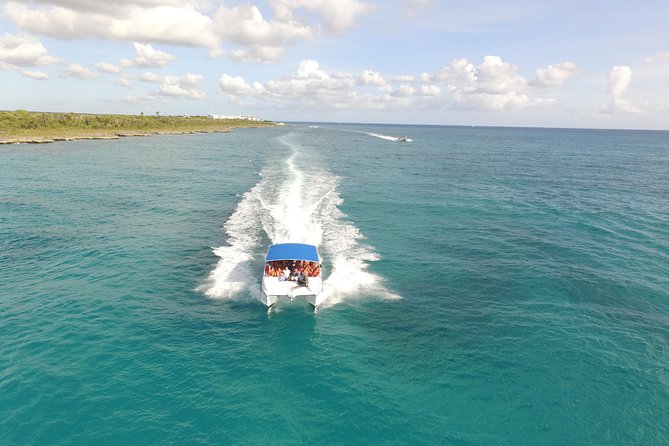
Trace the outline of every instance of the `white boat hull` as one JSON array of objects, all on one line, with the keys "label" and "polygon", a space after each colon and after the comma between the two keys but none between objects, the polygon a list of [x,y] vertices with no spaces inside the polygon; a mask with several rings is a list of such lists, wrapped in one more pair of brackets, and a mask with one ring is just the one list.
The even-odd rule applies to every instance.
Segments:
[{"label": "white boat hull", "polygon": [[322,292],[322,277],[309,277],[307,286],[300,286],[294,281],[285,280],[281,282],[278,277],[264,276],[262,283],[261,301],[265,306],[269,308],[278,301],[280,297],[285,297],[291,300],[297,297],[302,297],[316,309],[325,299]]}]

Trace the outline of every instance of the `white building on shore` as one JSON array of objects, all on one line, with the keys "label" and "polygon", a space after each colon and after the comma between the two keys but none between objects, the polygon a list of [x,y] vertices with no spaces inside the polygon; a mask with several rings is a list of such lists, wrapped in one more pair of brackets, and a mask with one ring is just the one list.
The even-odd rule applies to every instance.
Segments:
[{"label": "white building on shore", "polygon": [[259,121],[263,120],[261,118],[256,116],[238,115],[221,115],[211,114],[207,116],[212,119],[229,120],[242,120],[255,121]]}]

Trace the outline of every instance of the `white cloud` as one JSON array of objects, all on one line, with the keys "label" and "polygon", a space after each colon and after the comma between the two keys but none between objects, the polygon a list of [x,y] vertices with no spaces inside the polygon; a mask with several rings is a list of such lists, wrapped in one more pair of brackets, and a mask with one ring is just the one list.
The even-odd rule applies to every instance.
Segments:
[{"label": "white cloud", "polygon": [[447,66],[443,67],[441,71],[433,75],[426,73],[422,73],[419,78],[421,82],[444,82],[453,85],[457,85],[463,88],[468,87],[475,88],[477,80],[477,68],[465,58],[452,60]]},{"label": "white cloud", "polygon": [[70,65],[63,70],[63,74],[69,77],[75,77],[81,80],[88,80],[96,78],[100,76],[99,73],[94,72],[88,69],[77,63]]},{"label": "white cloud", "polygon": [[393,79],[394,82],[403,83],[412,83],[415,81],[415,77],[412,75],[398,75],[400,76],[395,76]]},{"label": "white cloud", "polygon": [[503,62],[499,56],[486,56],[482,64],[477,67],[477,92],[495,95],[506,95],[509,93],[518,93],[525,90],[527,82],[522,76],[518,74],[518,67],[511,64]]},{"label": "white cloud", "polygon": [[[207,0],[119,0],[112,2],[94,2],[83,0],[37,0],[33,3],[23,0],[8,0],[0,11],[21,30],[65,40],[92,38],[137,42],[144,45],[160,43],[208,48],[211,57],[217,57],[225,53],[236,60],[248,62],[276,62],[282,55],[285,47],[300,41],[313,39],[321,35],[321,30],[332,33],[341,33],[354,26],[357,18],[373,11],[375,6],[360,0],[268,0],[272,16],[265,16],[257,5],[242,3],[228,7],[224,3]],[[137,50],[139,56],[132,63],[143,68],[161,66],[174,59],[171,55],[156,51],[149,46]],[[234,45],[228,52],[222,48],[227,44]],[[120,66],[131,62],[127,58]]]},{"label": "white cloud", "polygon": [[422,96],[428,96],[437,97],[441,95],[442,93],[440,88],[436,85],[422,85],[417,89],[417,94],[418,94]]},{"label": "white cloud", "polygon": [[652,56],[647,56],[644,60],[648,63],[664,63],[669,62],[669,51],[665,51],[667,52],[660,53]]},{"label": "white cloud", "polygon": [[[255,83],[252,87],[243,77],[224,74],[219,78],[219,90],[234,97],[249,97],[259,101],[274,102],[281,106],[305,108],[326,106],[335,109],[368,109],[379,110],[392,108],[439,109],[453,108],[458,109],[497,111],[549,106],[555,103],[555,99],[533,96],[534,90],[515,65],[505,62],[499,56],[486,56],[478,66],[465,59],[455,59],[435,74],[423,73],[417,76],[405,75],[395,77],[392,82],[387,82],[381,73],[371,70],[364,70],[359,76],[344,72],[326,73],[315,60],[303,60],[299,64],[294,75],[268,81],[263,85]],[[544,83],[557,86],[569,78],[576,69],[569,64],[559,64],[548,70],[543,74]],[[374,89],[365,88],[369,86],[379,87]]]},{"label": "white cloud", "polygon": [[280,21],[267,21],[256,6],[248,5],[239,5],[231,8],[220,7],[214,16],[216,32],[225,39],[237,44],[253,48],[266,46],[275,47],[291,43],[298,39],[311,38],[313,34],[313,28],[292,20]]},{"label": "white cloud", "polygon": [[614,97],[609,105],[603,107],[602,110],[604,113],[617,114],[639,114],[644,111],[637,107],[630,101],[626,99]]},{"label": "white cloud", "polygon": [[158,67],[162,67],[175,59],[175,56],[160,50],[155,50],[151,44],[143,44],[135,42],[133,45],[137,56],[133,62],[133,65],[141,68]]},{"label": "white cloud", "polygon": [[420,77],[420,81],[426,84],[446,83],[449,96],[457,108],[477,110],[502,110],[526,108],[530,106],[545,104],[540,100],[533,100],[527,95],[528,81],[520,75],[517,66],[504,62],[500,56],[485,56],[481,65],[475,65],[463,58],[454,60],[433,76],[424,72]]},{"label": "white cloud", "polygon": [[186,3],[174,2],[175,5],[157,4],[153,2],[125,2],[121,8],[100,8],[95,5],[103,2],[54,1],[32,8],[15,0],[9,0],[4,7],[5,16],[23,30],[65,40],[94,37],[105,39],[147,42],[158,42],[182,45],[210,47],[218,46],[218,42],[213,33],[211,18],[203,14]]},{"label": "white cloud", "polygon": [[374,5],[358,0],[340,0],[336,1],[326,0],[272,0],[270,3],[274,11],[277,18],[282,21],[289,21],[294,20],[294,17],[304,11],[311,12],[321,17],[324,21],[325,30],[330,33],[337,34],[343,32],[353,26],[358,17],[372,12],[376,9]]},{"label": "white cloud", "polygon": [[355,76],[345,73],[337,73],[331,76],[321,69],[317,61],[313,60],[305,60],[299,63],[296,75],[280,79],[267,81],[266,85],[254,84],[250,94],[255,95],[265,100],[303,108],[310,106],[326,104],[334,108],[345,108],[359,102],[364,96],[356,91],[358,83]]},{"label": "white cloud", "polygon": [[141,81],[160,84],[159,91],[160,95],[175,97],[181,97],[191,99],[201,99],[206,97],[206,93],[200,89],[203,77],[200,75],[190,73],[182,76],[171,76],[161,75],[150,72],[145,72],[137,78]]},{"label": "white cloud", "polygon": [[263,46],[246,50],[240,49],[236,49],[230,52],[231,59],[239,62],[254,63],[269,63],[279,61],[285,50],[281,47],[277,47]]},{"label": "white cloud", "polygon": [[156,100],[157,98],[158,97],[152,94],[142,94],[144,95],[129,96],[122,99],[124,102],[131,103],[137,103],[152,102]]},{"label": "white cloud", "polygon": [[167,96],[180,97],[191,99],[201,99],[206,97],[206,93],[203,91],[196,88],[190,88],[179,83],[180,82],[172,83],[168,82],[168,83],[161,84],[160,90],[160,94]]},{"label": "white cloud", "polygon": [[299,63],[298,69],[297,73],[298,77],[308,79],[315,79],[324,80],[330,78],[325,72],[321,70],[317,61],[313,60],[304,60]]},{"label": "white cloud", "polygon": [[222,92],[234,95],[248,95],[253,93],[253,88],[240,76],[231,76],[226,74],[222,74],[219,80],[218,84],[219,88]]},{"label": "white cloud", "polygon": [[393,96],[400,97],[410,97],[414,95],[415,91],[416,91],[414,87],[410,85],[400,85],[399,88],[391,92],[392,97]]},{"label": "white cloud", "polygon": [[116,81],[116,83],[120,86],[126,88],[130,88],[132,85],[132,83],[128,80],[124,78],[121,78]]},{"label": "white cloud", "polygon": [[609,93],[615,98],[620,98],[623,96],[632,80],[632,69],[628,66],[614,66],[608,76],[609,84]]},{"label": "white cloud", "polygon": [[159,83],[166,79],[166,76],[161,75],[151,72],[144,72],[137,78],[141,81],[146,82],[155,82]]},{"label": "white cloud", "polygon": [[36,80],[48,80],[50,79],[48,75],[48,74],[38,70],[26,70],[21,73],[25,76]]},{"label": "white cloud", "polygon": [[575,64],[569,61],[536,70],[537,78],[531,81],[522,76],[518,67],[504,61],[498,56],[491,55],[484,57],[482,64],[476,65],[465,58],[455,59],[435,74],[421,73],[417,80],[426,87],[431,87],[446,84],[448,94],[432,89],[422,91],[425,96],[433,95],[450,98],[454,107],[463,109],[500,111],[553,105],[556,101],[551,98],[536,97],[532,95],[543,89],[553,89],[562,85],[570,78],[581,73]]},{"label": "white cloud", "polygon": [[554,65],[550,65],[546,68],[536,70],[536,79],[532,80],[530,85],[541,87],[554,87],[564,85],[567,80],[580,74],[582,72],[577,67],[575,63],[568,61],[567,61]]},{"label": "white cloud", "polygon": [[369,70],[364,70],[360,77],[361,84],[371,86],[383,87],[387,85],[385,81],[381,75],[377,72]]},{"label": "white cloud", "polygon": [[99,71],[104,73],[113,74],[117,74],[121,72],[121,67],[115,65],[110,63],[104,62],[101,62],[97,63],[93,63],[93,66]]},{"label": "white cloud", "polygon": [[25,35],[17,35],[5,34],[0,40],[0,69],[12,69],[47,66],[47,65],[64,63],[63,60],[55,57],[49,56],[46,48],[34,37]]},{"label": "white cloud", "polygon": [[617,114],[615,113],[636,114],[644,112],[628,100],[623,98],[632,80],[632,69],[628,66],[614,66],[608,75],[609,85],[608,91],[612,96],[612,102],[608,105],[602,108],[602,112]]},{"label": "white cloud", "polygon": [[134,59],[123,58],[119,60],[119,67],[159,68],[164,66],[175,59],[175,56],[163,51],[154,49],[151,44],[142,44],[137,42],[133,42],[133,45],[136,55]]}]

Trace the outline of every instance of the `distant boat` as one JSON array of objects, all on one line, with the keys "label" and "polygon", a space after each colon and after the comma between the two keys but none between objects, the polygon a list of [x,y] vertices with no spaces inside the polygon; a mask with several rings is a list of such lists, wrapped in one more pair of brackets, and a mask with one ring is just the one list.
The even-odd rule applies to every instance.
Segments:
[{"label": "distant boat", "polygon": [[396,139],[396,141],[401,142],[406,142],[410,139],[406,136],[398,136]]},{"label": "distant boat", "polygon": [[298,243],[283,243],[269,246],[266,256],[262,282],[261,302],[268,308],[275,304],[281,297],[288,297],[291,301],[296,297],[303,296],[307,302],[313,306],[315,310],[325,299],[323,292],[322,268],[320,258],[316,246]]}]

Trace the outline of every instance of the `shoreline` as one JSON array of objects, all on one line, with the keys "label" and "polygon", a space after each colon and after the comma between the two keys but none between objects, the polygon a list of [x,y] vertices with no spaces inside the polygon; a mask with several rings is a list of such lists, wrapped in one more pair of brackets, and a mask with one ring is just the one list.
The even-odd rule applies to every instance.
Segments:
[{"label": "shoreline", "polygon": [[169,116],[117,115],[65,113],[32,112],[19,110],[11,112],[0,112],[0,145],[15,144],[42,144],[63,141],[86,140],[111,140],[126,137],[146,137],[154,135],[176,135],[206,133],[228,133],[231,129],[248,128],[273,127],[280,124],[270,121],[247,120],[243,118],[224,120],[220,120],[202,116]]},{"label": "shoreline", "polygon": [[229,133],[232,128],[227,129],[205,130],[167,130],[145,131],[126,131],[104,132],[93,132],[89,134],[76,134],[33,136],[32,135],[22,136],[14,135],[5,137],[0,135],[0,145],[19,144],[42,144],[65,141],[86,140],[115,140],[127,137],[149,137],[155,135],[178,135],[208,133]]}]

